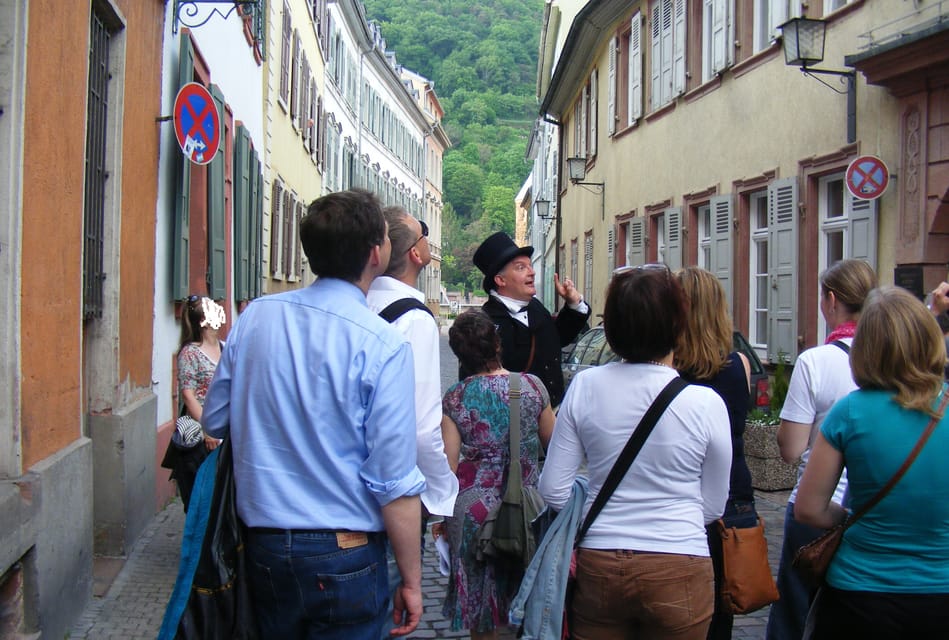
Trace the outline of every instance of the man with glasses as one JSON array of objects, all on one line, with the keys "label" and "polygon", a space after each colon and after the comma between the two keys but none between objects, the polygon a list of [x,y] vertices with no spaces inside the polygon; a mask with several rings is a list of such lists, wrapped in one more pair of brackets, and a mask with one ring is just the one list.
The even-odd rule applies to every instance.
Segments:
[{"label": "man with glasses", "polygon": [[[491,296],[482,308],[494,321],[501,338],[502,366],[511,371],[532,373],[541,379],[546,386],[553,406],[558,406],[564,394],[564,384],[561,366],[561,349],[572,342],[584,328],[590,315],[590,309],[570,279],[565,279],[561,284],[558,274],[553,274],[556,293],[567,302],[555,319],[537,298],[531,259],[533,246],[517,247],[505,232],[497,232],[485,240],[474,253],[473,262],[484,275],[483,288]],[[465,377],[469,372],[460,371],[460,376]]]},{"label": "man with glasses", "polygon": [[[409,342],[413,351],[415,379],[414,399],[416,418],[417,465],[426,479],[426,488],[421,495],[424,523],[428,515],[451,516],[458,491],[458,481],[448,464],[441,432],[441,402],[439,328],[432,312],[424,303],[424,293],[416,288],[420,273],[431,261],[427,224],[411,216],[403,207],[394,206],[384,209],[392,251],[387,271],[372,282],[367,297],[368,307],[391,323]],[[390,588],[398,587],[399,576],[390,562]]]}]

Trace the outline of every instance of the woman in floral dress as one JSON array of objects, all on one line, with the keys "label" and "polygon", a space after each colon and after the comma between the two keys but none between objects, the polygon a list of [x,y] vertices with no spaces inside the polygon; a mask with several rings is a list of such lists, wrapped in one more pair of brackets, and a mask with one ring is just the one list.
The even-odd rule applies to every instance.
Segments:
[{"label": "woman in floral dress", "polygon": [[[472,310],[459,315],[449,332],[449,343],[464,370],[478,372],[451,386],[443,400],[443,433],[447,457],[459,480],[459,492],[452,517],[446,519],[444,530],[451,556],[451,571],[443,613],[450,621],[452,630],[468,629],[473,640],[497,638],[497,627],[506,625],[509,605],[519,586],[523,570],[516,564],[477,559],[477,532],[488,514],[501,500],[510,456],[509,425],[509,372],[500,365],[500,344],[492,320],[481,310]],[[520,460],[524,485],[536,487],[539,475],[538,458],[541,445],[545,448],[552,432],[554,420],[548,394],[542,382],[532,374],[522,374],[520,424],[521,433]]]}]

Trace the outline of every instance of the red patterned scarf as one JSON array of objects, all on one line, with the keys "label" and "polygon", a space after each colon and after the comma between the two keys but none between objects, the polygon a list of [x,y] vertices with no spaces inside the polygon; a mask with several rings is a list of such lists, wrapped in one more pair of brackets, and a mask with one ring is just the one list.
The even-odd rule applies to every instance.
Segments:
[{"label": "red patterned scarf", "polygon": [[856,329],[856,322],[848,321],[840,324],[830,333],[825,341],[825,344],[829,344],[842,338],[850,338],[854,337]]}]

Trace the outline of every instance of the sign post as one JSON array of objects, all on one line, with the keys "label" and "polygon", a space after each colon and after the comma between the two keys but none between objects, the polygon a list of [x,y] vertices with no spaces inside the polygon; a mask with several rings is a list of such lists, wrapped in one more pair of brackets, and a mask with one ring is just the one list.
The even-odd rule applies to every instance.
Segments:
[{"label": "sign post", "polygon": [[199,83],[191,82],[181,88],[176,97],[174,107],[174,125],[177,142],[187,158],[195,164],[206,165],[213,159],[220,145],[220,119],[215,102],[206,88]]}]

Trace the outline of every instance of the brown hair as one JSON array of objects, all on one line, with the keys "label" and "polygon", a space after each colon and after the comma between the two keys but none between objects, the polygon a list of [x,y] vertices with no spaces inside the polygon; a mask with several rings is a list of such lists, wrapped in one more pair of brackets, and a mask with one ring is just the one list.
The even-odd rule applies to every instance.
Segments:
[{"label": "brown hair", "polygon": [[935,416],[932,403],[942,387],[946,353],[944,338],[932,313],[913,295],[899,287],[884,287],[871,291],[858,324],[850,355],[853,377],[859,388],[896,391],[895,401],[904,408],[917,410]]},{"label": "brown hair", "polygon": [[202,343],[202,336],[201,323],[205,318],[202,303],[204,297],[196,294],[192,294],[185,300],[181,315],[181,332],[178,352],[187,344],[193,342]]},{"label": "brown hair", "polygon": [[728,310],[725,292],[718,279],[707,270],[693,266],[676,271],[676,277],[682,288],[689,310],[685,318],[685,327],[676,344],[675,351],[676,368],[699,380],[711,379],[726,366],[733,341],[733,326]]},{"label": "brown hair", "polygon": [[830,291],[834,292],[836,300],[843,305],[851,315],[859,315],[869,292],[877,285],[877,276],[869,264],[862,260],[854,259],[846,259],[835,263],[821,274],[820,279],[822,294],[826,296]]},{"label": "brown hair", "polygon": [[617,355],[629,362],[644,362],[664,357],[675,348],[677,341],[685,326],[686,305],[681,286],[665,265],[643,265],[616,273],[609,284],[603,317],[604,332],[609,345]]},{"label": "brown hair", "polygon": [[449,330],[449,346],[458,359],[462,369],[471,373],[484,373],[500,367],[500,340],[494,323],[484,311],[477,309],[471,309],[457,316]]}]

